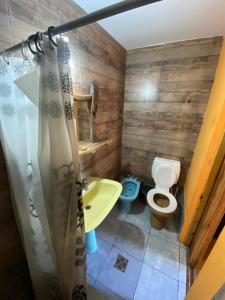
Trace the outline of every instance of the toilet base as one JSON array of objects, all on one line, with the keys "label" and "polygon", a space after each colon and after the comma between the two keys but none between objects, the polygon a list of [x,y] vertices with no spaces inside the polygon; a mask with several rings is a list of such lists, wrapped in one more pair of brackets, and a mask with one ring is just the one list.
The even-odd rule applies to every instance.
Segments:
[{"label": "toilet base", "polygon": [[119,211],[122,213],[129,214],[131,210],[132,206],[132,202],[134,201],[129,201],[119,200]]},{"label": "toilet base", "polygon": [[151,212],[151,216],[150,221],[151,225],[154,229],[161,230],[165,227],[166,219],[166,218],[154,213],[155,212]]}]

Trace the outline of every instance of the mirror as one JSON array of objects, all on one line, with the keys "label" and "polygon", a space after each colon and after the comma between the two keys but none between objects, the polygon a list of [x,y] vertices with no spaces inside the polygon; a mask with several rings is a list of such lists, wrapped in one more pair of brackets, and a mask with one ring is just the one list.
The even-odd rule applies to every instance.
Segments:
[{"label": "mirror", "polygon": [[95,143],[96,141],[95,125],[95,121],[98,103],[98,94],[96,80],[88,83],[82,83],[82,85],[78,85],[75,90],[74,95],[74,110],[76,115],[77,137],[79,142],[88,142]]}]

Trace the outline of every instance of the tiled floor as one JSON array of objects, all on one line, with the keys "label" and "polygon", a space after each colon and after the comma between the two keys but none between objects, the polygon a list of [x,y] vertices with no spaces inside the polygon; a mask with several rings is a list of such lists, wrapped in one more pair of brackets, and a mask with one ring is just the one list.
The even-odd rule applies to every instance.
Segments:
[{"label": "tiled floor", "polygon": [[[184,246],[180,244],[177,238],[179,225],[179,215],[174,216],[168,221],[166,229],[158,231],[150,227],[150,211],[148,206],[144,206],[137,200],[130,214],[121,214],[116,205],[100,226],[96,230],[97,234],[98,248],[96,253],[87,255],[87,268],[89,288],[88,299],[93,300],[111,300],[124,299],[128,300],[132,299],[137,300],[183,300],[185,295],[186,275],[186,250]],[[119,255],[122,256],[122,267],[118,269],[118,264],[115,266]]]}]

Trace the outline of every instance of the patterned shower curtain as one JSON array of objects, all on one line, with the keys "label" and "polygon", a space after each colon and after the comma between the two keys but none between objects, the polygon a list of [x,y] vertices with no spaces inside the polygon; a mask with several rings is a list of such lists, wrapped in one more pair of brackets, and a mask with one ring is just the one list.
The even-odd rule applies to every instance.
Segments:
[{"label": "patterned shower curtain", "polygon": [[[0,74],[5,91],[9,88],[10,92],[0,93],[0,106],[1,128],[0,135],[6,159],[13,199],[13,204],[18,225],[24,246],[35,293],[36,299],[48,300],[55,299],[87,299],[85,269],[85,241],[82,193],[79,171],[79,158],[77,150],[75,114],[73,108],[72,83],[69,65],[70,53],[67,41],[61,37],[57,39],[57,47],[53,46],[45,36],[42,42],[43,53],[36,55],[34,69],[39,75],[39,92],[37,104],[32,102],[15,85],[15,79],[25,75],[24,60],[11,58],[9,66],[5,66],[2,59],[0,66]],[[18,77],[15,73],[15,65],[20,65],[21,72]],[[10,116],[10,109],[14,110]],[[20,139],[16,138],[18,133]]]}]

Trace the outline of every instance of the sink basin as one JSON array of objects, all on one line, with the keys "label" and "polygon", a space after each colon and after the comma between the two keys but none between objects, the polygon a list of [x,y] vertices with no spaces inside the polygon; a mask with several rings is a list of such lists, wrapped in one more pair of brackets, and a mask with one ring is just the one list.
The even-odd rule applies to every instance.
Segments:
[{"label": "sink basin", "polygon": [[84,206],[84,210],[85,232],[87,233],[94,230],[106,217],[113,207],[119,197],[122,190],[122,186],[120,183],[113,180],[105,179],[94,177],[88,177],[88,190],[82,192]]}]

